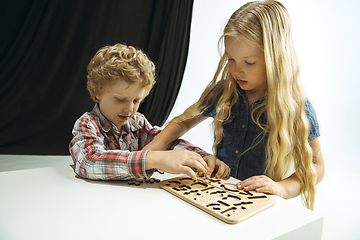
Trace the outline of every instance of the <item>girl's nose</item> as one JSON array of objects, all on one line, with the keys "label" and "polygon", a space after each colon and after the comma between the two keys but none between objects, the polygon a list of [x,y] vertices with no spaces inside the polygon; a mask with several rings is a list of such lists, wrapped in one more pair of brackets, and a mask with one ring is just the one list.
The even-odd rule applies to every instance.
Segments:
[{"label": "girl's nose", "polygon": [[243,71],[241,67],[240,64],[236,64],[235,67],[234,71],[236,75],[240,75],[244,72]]}]

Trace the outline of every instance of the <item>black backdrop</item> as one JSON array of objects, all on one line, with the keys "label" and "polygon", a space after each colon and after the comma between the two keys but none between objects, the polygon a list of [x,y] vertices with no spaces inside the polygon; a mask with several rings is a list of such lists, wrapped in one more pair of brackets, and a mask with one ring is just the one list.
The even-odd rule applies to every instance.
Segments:
[{"label": "black backdrop", "polygon": [[0,53],[0,154],[49,154],[68,155],[68,144],[72,137],[71,132],[74,122],[86,111],[90,111],[94,105],[86,89],[86,67],[90,59],[100,47],[117,43],[124,43],[143,49],[154,62],[157,68],[157,83],[151,93],[139,108],[139,112],[143,113],[153,125],[162,125],[170,112],[179,90],[187,58],[193,0],[75,0],[37,0],[27,1],[12,0],[8,1],[0,1]]}]

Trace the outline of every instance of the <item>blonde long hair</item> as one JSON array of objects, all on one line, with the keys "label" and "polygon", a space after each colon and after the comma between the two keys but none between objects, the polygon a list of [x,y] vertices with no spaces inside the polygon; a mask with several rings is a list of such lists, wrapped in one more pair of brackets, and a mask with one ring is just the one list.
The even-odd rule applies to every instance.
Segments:
[{"label": "blonde long hair", "polygon": [[[277,1],[257,1],[248,3],[233,13],[224,29],[224,33],[220,40],[227,36],[241,36],[257,44],[264,50],[267,78],[267,92],[262,103],[253,108],[251,114],[252,118],[262,130],[267,137],[266,148],[267,165],[264,173],[274,180],[278,181],[287,177],[294,171],[301,182],[301,192],[302,198],[308,208],[313,210],[315,195],[315,182],[316,176],[312,166],[312,150],[308,141],[309,125],[305,110],[306,98],[301,85],[299,74],[299,66],[295,48],[292,40],[289,15],[285,7]],[[180,122],[200,114],[204,111],[213,97],[218,95],[219,99],[216,105],[216,115],[213,121],[213,126],[215,130],[215,138],[213,149],[215,153],[218,145],[223,137],[223,122],[230,117],[231,109],[238,100],[238,95],[236,89],[236,83],[229,71],[227,57],[223,53],[213,79],[202,94],[199,100],[191,106],[181,115],[173,119],[172,122]],[[264,113],[267,120],[266,125],[260,123],[260,117]]]}]

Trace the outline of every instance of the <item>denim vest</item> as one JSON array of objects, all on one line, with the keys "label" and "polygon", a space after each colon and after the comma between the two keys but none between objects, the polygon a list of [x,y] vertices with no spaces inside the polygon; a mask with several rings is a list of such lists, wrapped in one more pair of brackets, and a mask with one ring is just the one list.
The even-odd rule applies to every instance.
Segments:
[{"label": "denim vest", "polygon": [[[223,123],[223,138],[217,147],[217,158],[226,163],[231,169],[230,175],[240,180],[244,180],[252,176],[264,174],[265,166],[266,162],[265,157],[265,151],[266,137],[264,137],[259,126],[251,119],[251,112],[252,108],[249,109],[245,96],[245,91],[241,89],[237,85],[237,90],[239,98],[237,102],[232,108],[230,118]],[[306,104],[305,111],[310,124],[310,130],[308,139],[313,139],[320,136],[319,126],[317,120],[315,111],[309,100],[306,100]],[[209,101],[211,105],[204,110],[203,115],[209,117],[215,117],[216,113],[215,106],[218,99],[213,99]],[[265,124],[266,120],[263,113],[260,119],[260,124]],[[253,103],[252,106],[261,103],[264,99],[260,99]]]}]

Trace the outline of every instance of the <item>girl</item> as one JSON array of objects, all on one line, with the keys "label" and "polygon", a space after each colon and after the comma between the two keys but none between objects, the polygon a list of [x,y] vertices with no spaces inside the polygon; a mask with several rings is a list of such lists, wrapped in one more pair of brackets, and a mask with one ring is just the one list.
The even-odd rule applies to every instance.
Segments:
[{"label": "girl", "polygon": [[226,163],[231,169],[230,175],[243,181],[237,184],[238,189],[250,190],[277,195],[286,199],[301,195],[307,207],[313,209],[315,193],[315,185],[324,178],[324,163],[318,138],[320,134],[315,112],[311,104],[306,98],[302,89],[299,76],[299,66],[291,36],[290,19],[287,11],[283,5],[276,1],[249,2],[233,13],[226,26],[222,37],[225,47],[225,52],[222,56],[213,79],[207,87],[197,102],[191,106],[181,115],[173,119],[152,143],[148,147],[152,149],[160,149],[208,117],[214,117],[213,124],[215,132],[215,138],[213,148],[218,158]]}]

